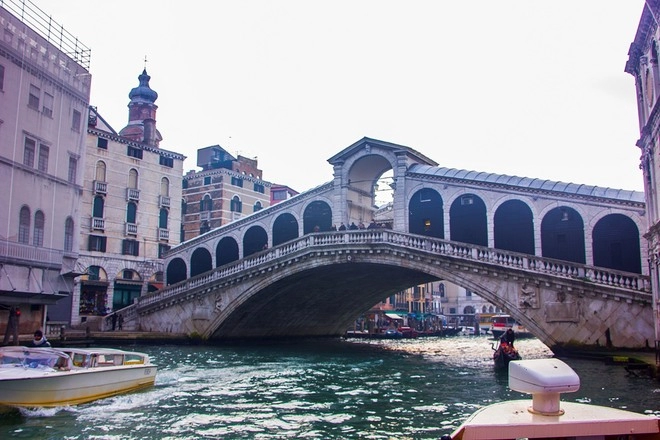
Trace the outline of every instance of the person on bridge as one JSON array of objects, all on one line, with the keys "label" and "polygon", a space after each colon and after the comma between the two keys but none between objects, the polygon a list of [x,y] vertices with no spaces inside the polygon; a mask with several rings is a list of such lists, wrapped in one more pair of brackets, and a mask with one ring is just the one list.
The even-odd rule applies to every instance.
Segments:
[{"label": "person on bridge", "polygon": [[347,229],[344,223],[342,222],[340,225],[339,229],[337,230],[341,231],[345,231]]},{"label": "person on bridge", "polygon": [[511,346],[512,347],[514,346],[515,336],[515,335],[514,331],[510,328],[502,335],[501,340],[501,342],[505,342]]}]

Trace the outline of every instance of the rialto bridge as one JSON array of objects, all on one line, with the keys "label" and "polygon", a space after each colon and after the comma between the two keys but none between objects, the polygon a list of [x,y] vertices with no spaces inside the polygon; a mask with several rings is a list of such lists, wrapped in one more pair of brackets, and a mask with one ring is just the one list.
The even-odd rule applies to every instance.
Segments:
[{"label": "rialto bridge", "polygon": [[[434,280],[446,280],[466,288],[511,313],[547,345],[555,349],[568,345],[606,345],[633,348],[645,347],[655,337],[646,256],[647,248],[641,232],[646,230],[644,195],[638,192],[444,168],[411,148],[365,137],[329,159],[334,171],[333,180],[292,198],[194,238],[170,250],[165,261],[166,288],[139,298],[133,305],[123,311],[125,328],[193,335],[211,339],[226,339],[342,335],[357,316],[388,296],[409,287]],[[384,207],[376,207],[376,194],[385,175],[392,190],[392,201]],[[379,228],[335,231],[340,225],[367,224],[376,218]]]}]

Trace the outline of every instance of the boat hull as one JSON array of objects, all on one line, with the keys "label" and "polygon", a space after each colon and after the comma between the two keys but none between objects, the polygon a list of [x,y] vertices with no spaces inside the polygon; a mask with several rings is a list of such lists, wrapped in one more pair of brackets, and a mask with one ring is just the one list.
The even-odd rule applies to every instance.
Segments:
[{"label": "boat hull", "polygon": [[92,370],[43,372],[39,371],[26,371],[25,377],[6,379],[2,378],[2,369],[0,369],[0,405],[19,407],[49,407],[80,404],[147,387],[154,385],[157,368],[152,365],[138,366],[115,367]]}]

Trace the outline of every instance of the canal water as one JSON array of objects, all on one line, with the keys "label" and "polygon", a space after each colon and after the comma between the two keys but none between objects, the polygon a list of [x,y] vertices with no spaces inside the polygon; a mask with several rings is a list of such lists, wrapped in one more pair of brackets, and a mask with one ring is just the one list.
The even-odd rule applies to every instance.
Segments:
[{"label": "canal water", "polygon": [[[323,340],[215,346],[177,346],[171,345],[121,347],[149,352],[159,367],[156,385],[149,389],[73,407],[31,410],[11,410],[0,414],[0,439],[267,439],[292,438],[325,439],[435,439],[450,432],[479,407],[502,400],[527,397],[508,389],[506,375],[493,370],[491,341],[487,336],[458,336],[449,338],[425,338],[401,340]],[[660,415],[660,382],[652,378],[629,375],[623,367],[607,365],[600,361],[564,359],[582,378],[579,392],[564,395],[563,400],[587,402]],[[526,359],[552,357],[550,350],[536,339],[515,341],[519,350]]]}]

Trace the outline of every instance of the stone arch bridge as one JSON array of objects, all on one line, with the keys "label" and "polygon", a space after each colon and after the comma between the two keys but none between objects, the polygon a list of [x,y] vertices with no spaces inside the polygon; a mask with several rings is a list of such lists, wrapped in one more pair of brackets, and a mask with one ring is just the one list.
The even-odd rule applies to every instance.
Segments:
[{"label": "stone arch bridge", "polygon": [[[329,159],[334,171],[333,181],[187,241],[170,251],[165,259],[166,288],[142,297],[125,311],[125,327],[222,339],[341,335],[358,315],[391,294],[416,284],[443,279],[468,288],[516,317],[552,349],[569,344],[612,344],[618,347],[641,348],[654,338],[650,286],[644,256],[648,249],[640,231],[646,231],[644,196],[638,192],[443,168],[421,154],[405,146],[364,138]],[[392,190],[392,202],[376,207],[376,195],[383,182]],[[378,227],[342,231],[341,225],[373,224]]]}]

